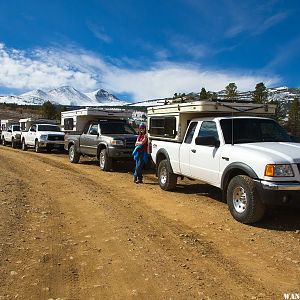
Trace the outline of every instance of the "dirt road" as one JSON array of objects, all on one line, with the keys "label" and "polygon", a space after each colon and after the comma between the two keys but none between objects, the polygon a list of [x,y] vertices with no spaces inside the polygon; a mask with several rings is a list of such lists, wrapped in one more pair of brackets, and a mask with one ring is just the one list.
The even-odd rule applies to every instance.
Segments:
[{"label": "dirt road", "polygon": [[96,162],[86,159],[77,165],[69,163],[66,155],[26,152],[0,146],[0,299],[195,299],[284,299],[283,293],[300,293],[300,209],[273,209],[264,221],[255,226],[247,226],[234,221],[228,212],[226,204],[219,201],[217,191],[194,181],[184,181],[175,192],[165,192],[160,189],[153,174],[146,174],[144,184],[133,184],[129,166],[118,166],[118,172],[100,172]]}]

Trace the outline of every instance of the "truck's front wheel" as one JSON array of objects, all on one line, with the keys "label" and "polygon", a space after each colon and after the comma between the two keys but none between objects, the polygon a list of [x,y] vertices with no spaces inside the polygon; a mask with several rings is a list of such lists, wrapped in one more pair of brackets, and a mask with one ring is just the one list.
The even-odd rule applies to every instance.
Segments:
[{"label": "truck's front wheel", "polygon": [[168,161],[165,159],[160,162],[158,168],[158,179],[161,189],[168,191],[175,189],[177,182],[177,175],[173,173],[169,170]]},{"label": "truck's front wheel", "polygon": [[13,138],[12,141],[12,148],[17,148],[17,144]]},{"label": "truck's front wheel", "polygon": [[36,153],[40,153],[41,151],[41,147],[39,147],[39,143],[37,139],[35,142],[35,151]]},{"label": "truck's front wheel", "polygon": [[99,165],[101,170],[105,171],[109,171],[112,167],[112,160],[108,155],[107,149],[102,149],[99,156]]},{"label": "truck's front wheel", "polygon": [[80,159],[80,155],[76,150],[75,145],[71,145],[69,149],[69,159],[71,163],[78,163]]},{"label": "truck's front wheel", "polygon": [[22,149],[23,151],[27,151],[27,146],[24,138],[22,141]]},{"label": "truck's front wheel", "polygon": [[245,224],[249,224],[254,223],[262,219],[264,215],[265,211],[265,206],[261,201],[257,192],[254,182],[250,177],[243,175],[239,175],[232,178],[228,186],[227,193],[227,202],[230,211],[233,217],[238,221]]}]

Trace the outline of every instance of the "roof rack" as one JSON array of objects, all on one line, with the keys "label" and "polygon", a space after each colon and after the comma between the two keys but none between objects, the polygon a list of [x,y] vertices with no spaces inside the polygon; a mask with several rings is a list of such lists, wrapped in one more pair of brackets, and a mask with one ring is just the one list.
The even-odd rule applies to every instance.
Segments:
[{"label": "roof rack", "polygon": [[220,114],[224,115],[233,114],[238,115],[236,114],[267,115],[274,115],[275,113],[276,105],[272,104],[258,104],[246,102],[234,102],[212,101],[197,101],[193,102],[173,104],[150,107],[148,109],[148,115],[157,115],[187,113],[216,114]]}]

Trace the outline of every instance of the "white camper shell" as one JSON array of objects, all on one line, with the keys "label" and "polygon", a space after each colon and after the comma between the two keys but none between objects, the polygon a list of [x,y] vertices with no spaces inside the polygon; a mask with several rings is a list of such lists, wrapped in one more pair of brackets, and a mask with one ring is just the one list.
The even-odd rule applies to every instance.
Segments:
[{"label": "white camper shell", "polygon": [[30,127],[34,124],[42,124],[40,123],[49,124],[57,124],[56,120],[41,119],[29,118],[22,118],[24,119],[20,119],[19,122],[21,131],[28,131]]},{"label": "white camper shell", "polygon": [[276,105],[270,104],[239,103],[231,102],[197,101],[197,102],[182,103],[158,106],[148,108],[148,126],[149,138],[153,137],[165,140],[170,140],[180,142],[182,142],[185,133],[189,123],[193,119],[201,117],[222,116],[241,116],[245,115],[252,116],[271,116],[275,114]]},{"label": "white camper shell", "polygon": [[0,122],[1,130],[3,131],[7,130],[8,127],[12,125],[18,124],[18,122],[12,119],[7,119],[5,120],[1,120]]},{"label": "white camper shell", "polygon": [[88,122],[97,119],[101,118],[114,119],[127,119],[131,116],[132,112],[128,110],[124,109],[94,108],[85,108],[82,109],[67,111],[61,113],[61,126],[63,131],[68,132],[82,132]]}]

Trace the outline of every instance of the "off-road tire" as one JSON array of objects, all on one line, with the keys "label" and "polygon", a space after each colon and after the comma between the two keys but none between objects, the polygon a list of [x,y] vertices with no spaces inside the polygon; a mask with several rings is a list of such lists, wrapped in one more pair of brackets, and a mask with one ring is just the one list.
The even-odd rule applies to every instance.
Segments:
[{"label": "off-road tire", "polygon": [[36,153],[40,153],[41,151],[41,147],[39,147],[37,139],[35,142],[35,151]]},{"label": "off-road tire", "polygon": [[112,166],[112,160],[108,155],[107,149],[103,149],[100,151],[99,158],[99,165],[101,170],[106,171],[107,171],[111,170]]},{"label": "off-road tire", "polygon": [[3,137],[2,139],[2,145],[5,146],[7,145],[7,143]]},{"label": "off-road tire", "polygon": [[68,153],[69,159],[69,161],[72,163],[78,163],[80,159],[80,153],[77,152],[76,149],[75,145],[71,145],[69,149],[69,155]]},{"label": "off-road tire", "polygon": [[12,144],[11,142],[12,148],[16,149],[14,148],[17,148],[17,144],[13,138],[12,140]]},{"label": "off-road tire", "polygon": [[177,182],[177,175],[173,173],[170,169],[170,167],[168,161],[165,159],[160,162],[158,168],[158,181],[161,188],[162,189],[166,191],[170,191],[175,189]]},{"label": "off-road tire", "polygon": [[259,195],[255,187],[254,181],[249,177],[245,175],[239,175],[234,177],[233,177],[229,183],[227,190],[227,202],[230,212],[235,219],[240,222],[245,224],[249,224],[254,223],[259,221],[263,218],[266,208],[264,204],[260,201]]},{"label": "off-road tire", "polygon": [[25,142],[25,139],[23,139],[22,142],[21,147],[23,151],[27,151],[28,148]]},{"label": "off-road tire", "polygon": [[52,149],[53,150],[52,146],[48,145],[46,147],[46,151],[47,153],[51,153]]}]

